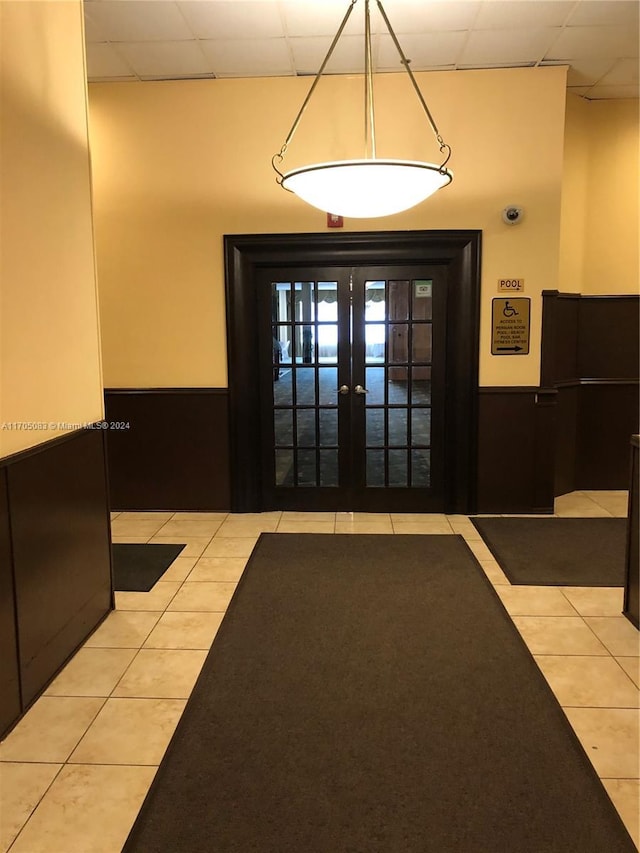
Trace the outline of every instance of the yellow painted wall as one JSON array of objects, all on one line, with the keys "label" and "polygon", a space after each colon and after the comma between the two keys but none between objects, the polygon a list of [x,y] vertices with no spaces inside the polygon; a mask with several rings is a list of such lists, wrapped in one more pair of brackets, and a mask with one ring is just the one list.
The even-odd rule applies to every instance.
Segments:
[{"label": "yellow painted wall", "polygon": [[594,101],[589,104],[590,123],[587,233],[583,293],[636,293],[640,291],[638,264],[639,228],[639,116],[637,100],[614,100],[610,101]]},{"label": "yellow painted wall", "polygon": [[584,285],[584,271],[588,189],[589,149],[589,101],[568,93],[567,98],[564,149],[564,164],[562,188],[559,280],[558,289],[562,292],[580,293]]},{"label": "yellow painted wall", "polygon": [[637,100],[588,101],[568,94],[565,136],[565,158],[562,197],[561,238],[559,289],[564,292],[579,292],[587,294],[619,294],[639,292],[639,196],[640,126]]},{"label": "yellow painted wall", "polygon": [[82,8],[79,2],[0,2],[1,50],[1,164],[0,201],[2,218],[1,303],[0,457],[9,455],[69,431],[68,424],[96,421],[103,416],[95,267],[92,225]]},{"label": "yellow painted wall", "polygon": [[[227,386],[222,238],[225,233],[325,232],[325,216],[277,187],[269,162],[278,151],[311,83],[305,78],[274,78],[99,84],[90,85],[90,115],[105,384],[109,387]],[[453,184],[413,210],[380,220],[349,220],[347,230],[478,229],[483,230],[483,279],[481,339],[481,385],[536,385],[539,378],[541,290],[557,287],[566,72],[563,67],[417,74],[418,79],[443,135],[453,148]],[[322,80],[286,157],[286,168],[336,157],[362,156],[362,78],[330,77]],[[376,76],[376,112],[378,123],[378,155],[435,160],[439,152],[405,74]],[[526,295],[532,297],[532,344],[530,356],[492,357],[490,353],[490,306],[500,277],[525,277]],[[524,223],[514,227],[503,224],[500,213],[510,203],[525,207]]]}]

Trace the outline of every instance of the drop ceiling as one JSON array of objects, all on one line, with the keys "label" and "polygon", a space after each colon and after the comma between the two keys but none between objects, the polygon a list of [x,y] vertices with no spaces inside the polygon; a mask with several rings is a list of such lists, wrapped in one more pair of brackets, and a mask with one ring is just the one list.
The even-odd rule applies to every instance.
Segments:
[{"label": "drop ceiling", "polygon": [[[119,81],[273,76],[304,76],[316,74],[350,0],[84,0],[88,72],[89,81]],[[569,65],[568,90],[589,99],[638,98],[639,3],[635,0],[384,0],[385,10],[414,71]],[[358,1],[325,73],[338,74],[363,73],[363,0]],[[372,5],[373,58],[375,70],[383,72],[401,71],[396,50],[373,1]]]}]

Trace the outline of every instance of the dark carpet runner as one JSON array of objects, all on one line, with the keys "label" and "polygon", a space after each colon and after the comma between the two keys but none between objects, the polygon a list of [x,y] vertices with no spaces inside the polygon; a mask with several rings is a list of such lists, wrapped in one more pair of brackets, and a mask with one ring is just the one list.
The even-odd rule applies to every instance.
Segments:
[{"label": "dark carpet runner", "polygon": [[184,548],[184,544],[151,543],[147,544],[129,543],[112,543],[113,563],[113,582],[115,591],[134,591],[145,592],[150,590],[160,578]]},{"label": "dark carpet runner", "polygon": [[539,518],[489,517],[471,519],[511,583],[518,585],[546,585],[604,587],[625,586],[625,555],[627,522],[625,518]]},{"label": "dark carpet runner", "polygon": [[263,534],[258,542],[124,851],[131,853],[456,853],[632,853],[634,846],[554,696],[477,562],[460,536]]}]

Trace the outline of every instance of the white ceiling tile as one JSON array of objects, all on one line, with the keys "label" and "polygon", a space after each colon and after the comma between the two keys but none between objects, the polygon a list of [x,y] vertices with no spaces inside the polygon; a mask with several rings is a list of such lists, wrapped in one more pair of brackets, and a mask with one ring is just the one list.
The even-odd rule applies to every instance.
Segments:
[{"label": "white ceiling tile", "polygon": [[132,77],[135,76],[133,70],[119,54],[113,46],[109,44],[93,44],[87,46],[87,72],[89,80],[96,79]]},{"label": "white ceiling tile", "polygon": [[476,65],[480,63],[523,63],[540,60],[549,46],[556,38],[558,30],[549,28],[539,29],[522,29],[486,30],[471,32],[460,58],[460,63]]},{"label": "white ceiling tile", "polygon": [[639,81],[639,64],[637,59],[618,59],[610,70],[600,78],[598,80],[599,85],[637,85]]},{"label": "white ceiling tile", "polygon": [[567,27],[561,31],[557,39],[545,55],[544,59],[555,59],[570,60],[584,58],[594,59],[612,57],[632,57],[638,55],[638,47],[637,34],[631,29],[622,26],[602,27],[590,27]]},{"label": "white ceiling tile", "polygon": [[638,26],[638,13],[639,5],[637,0],[581,0],[567,22],[572,26],[595,25],[601,26],[612,25],[621,25]]},{"label": "white ceiling tile", "polygon": [[486,0],[482,4],[474,24],[474,29],[537,27],[558,27],[564,24],[575,3],[570,0],[502,0],[498,2],[494,0]]},{"label": "white ceiling tile", "polygon": [[245,78],[276,77],[295,76],[295,74],[292,70],[275,72],[271,70],[267,69],[263,71],[259,70],[248,72],[217,72],[215,75],[216,79],[235,78]]},{"label": "white ceiling tile", "polygon": [[640,98],[640,88],[637,83],[636,85],[620,86],[611,86],[597,85],[589,90],[588,97],[591,100],[606,99],[619,99],[623,98],[636,99]]},{"label": "white ceiling tile", "polygon": [[[164,79],[205,76],[250,76],[316,74],[351,0],[84,0],[85,32],[90,79]],[[535,64],[568,66],[568,85],[572,92],[595,86],[608,97],[627,96],[638,80],[638,0],[383,0],[386,12],[413,69],[527,67]],[[326,73],[363,73],[364,1],[358,0]],[[371,0],[374,68],[383,71],[401,71],[400,63],[376,4]],[[127,60],[134,62],[136,75]]]},{"label": "white ceiling tile", "polygon": [[189,39],[193,37],[176,3],[163,0],[104,0],[90,4],[89,13],[94,31],[99,30],[107,40],[135,42],[151,40],[167,41]]},{"label": "white ceiling tile", "polygon": [[[362,36],[351,36],[343,35],[336,45],[324,72],[329,74],[344,73],[364,73],[364,42]],[[296,72],[300,74],[314,74],[318,72],[331,44],[331,36],[314,38],[290,38],[289,43],[292,50]],[[377,45],[378,40],[375,36],[372,41],[372,51],[374,64],[376,68]]]},{"label": "white ceiling tile", "polygon": [[[472,26],[481,4],[478,0],[466,2],[462,0],[396,0],[392,3],[388,2],[383,3],[386,12],[392,27],[397,34],[412,34],[426,32],[460,30],[466,30]],[[387,32],[386,27],[383,22],[380,32]]]},{"label": "white ceiling tile", "polygon": [[[613,60],[609,59],[598,59],[596,60],[587,59],[583,60],[574,60],[568,68],[567,85],[571,87],[582,86],[592,86],[597,82],[611,69]],[[560,61],[542,61],[541,66],[558,65],[566,65],[567,63]]]},{"label": "white ceiling tile", "polygon": [[[405,35],[399,39],[402,49],[406,56],[411,62],[411,70],[416,71],[456,63],[465,42],[466,32],[444,32],[418,35]],[[390,35],[382,35],[380,39],[377,68],[381,70],[403,70],[399,55]]]},{"label": "white ceiling tile", "polygon": [[84,2],[84,20],[85,42],[88,43],[96,43],[109,41],[104,31],[104,28],[95,21],[91,15],[92,8],[95,4]]},{"label": "white ceiling tile", "polygon": [[124,44],[118,46],[119,51],[126,59],[137,74],[142,77],[167,77],[173,74],[177,77],[212,74],[212,68],[200,48],[200,43],[196,41],[181,41],[177,42],[148,42]]},{"label": "white ceiling tile", "polygon": [[[335,36],[349,5],[345,0],[324,0],[320,3],[300,2],[300,0],[286,0],[280,4],[283,10],[287,35],[294,37],[321,36]],[[364,34],[364,19],[361,7],[365,4],[359,3],[353,9],[343,34]]]},{"label": "white ceiling tile", "polygon": [[257,2],[257,0],[216,0],[201,0],[197,2],[180,2],[180,8],[193,33],[197,38],[212,39],[272,38],[284,35],[281,16],[276,2]]},{"label": "white ceiling tile", "polygon": [[577,86],[593,85],[601,79],[611,68],[612,59],[605,59],[603,60],[577,60],[572,63],[569,69],[567,79],[568,85]]},{"label": "white ceiling tile", "polygon": [[292,74],[291,58],[285,38],[273,39],[211,40],[202,40],[200,44],[216,75],[253,76]]}]

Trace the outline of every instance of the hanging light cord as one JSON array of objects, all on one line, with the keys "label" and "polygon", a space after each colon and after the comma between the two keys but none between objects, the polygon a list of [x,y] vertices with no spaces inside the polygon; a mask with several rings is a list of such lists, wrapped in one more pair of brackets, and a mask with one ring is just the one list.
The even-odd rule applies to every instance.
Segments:
[{"label": "hanging light cord", "polygon": [[276,166],[276,160],[278,164],[282,163],[285,154],[292,140],[308,104],[323,73],[326,66],[329,61],[346,25],[355,5],[359,0],[351,0],[350,4],[339,28],[323,61],[321,66],[308,93],[279,152],[272,157],[272,165],[278,176],[276,180],[278,184],[282,185],[283,175]]},{"label": "hanging light cord", "polygon": [[445,167],[451,156],[451,147],[445,143],[439,131],[432,115],[417,83],[410,67],[410,62],[405,55],[383,7],[381,0],[376,0],[379,10],[400,57],[402,63],[411,81],[418,98],[428,119],[442,153],[447,155],[440,167],[440,171],[444,171]]},{"label": "hanging light cord", "polygon": [[[279,152],[272,157],[272,167],[277,174],[276,181],[281,187],[285,175],[278,169],[299,125],[306,108],[343,32],[354,7],[358,0],[350,0],[350,4],[338,30],[304,101]],[[375,125],[371,55],[371,44],[369,6],[369,0],[365,0],[365,153],[371,152],[371,156],[374,160],[376,156],[375,133]],[[443,139],[410,68],[410,61],[405,55],[380,0],[376,0],[379,10],[400,57],[401,63],[408,75],[438,143],[442,154],[446,156],[438,170],[443,173],[451,155],[451,148]]]},{"label": "hanging light cord", "polygon": [[375,121],[374,96],[372,73],[372,57],[371,40],[370,9],[369,0],[365,0],[365,119],[365,158],[376,158]]}]

